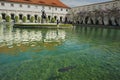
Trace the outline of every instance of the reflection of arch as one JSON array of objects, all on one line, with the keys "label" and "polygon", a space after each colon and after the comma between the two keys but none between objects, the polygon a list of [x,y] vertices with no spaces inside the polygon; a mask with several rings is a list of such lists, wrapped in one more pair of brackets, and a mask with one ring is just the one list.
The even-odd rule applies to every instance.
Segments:
[{"label": "reflection of arch", "polygon": [[30,20],[30,14],[28,14],[27,17],[28,20]]},{"label": "reflection of arch", "polygon": [[51,18],[50,14],[48,17],[49,21]]},{"label": "reflection of arch", "polygon": [[23,16],[23,14],[19,14],[19,19],[22,20]]},{"label": "reflection of arch", "polygon": [[11,13],[11,19],[13,19],[14,21],[15,14]]},{"label": "reflection of arch", "polygon": [[5,19],[6,18],[6,14],[4,13],[2,13],[2,19]]}]

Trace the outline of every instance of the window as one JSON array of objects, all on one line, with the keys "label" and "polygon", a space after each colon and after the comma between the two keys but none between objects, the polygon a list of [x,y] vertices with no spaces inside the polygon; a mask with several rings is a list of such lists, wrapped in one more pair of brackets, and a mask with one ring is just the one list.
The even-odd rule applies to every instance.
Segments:
[{"label": "window", "polygon": [[68,9],[65,10],[68,11]]},{"label": "window", "polygon": [[49,10],[51,10],[51,7],[49,7]]},{"label": "window", "polygon": [[37,4],[35,7],[38,8]]},{"label": "window", "polygon": [[62,11],[63,11],[62,7],[61,10]]},{"label": "window", "polygon": [[46,7],[42,6],[42,10],[43,9]]},{"label": "window", "polygon": [[22,4],[20,4],[20,7],[22,7]]},{"label": "window", "polygon": [[11,4],[11,7],[14,7],[14,4]]},{"label": "window", "polygon": [[5,6],[5,3],[1,3],[2,6]]},{"label": "window", "polygon": [[28,8],[30,8],[30,5],[28,5]]},{"label": "window", "polygon": [[54,9],[57,11],[57,8]]}]

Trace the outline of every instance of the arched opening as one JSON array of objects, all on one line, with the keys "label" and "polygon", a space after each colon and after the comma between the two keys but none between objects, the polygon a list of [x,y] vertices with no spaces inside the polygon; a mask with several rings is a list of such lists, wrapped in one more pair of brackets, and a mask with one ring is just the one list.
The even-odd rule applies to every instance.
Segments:
[{"label": "arched opening", "polygon": [[112,23],[111,19],[107,20],[109,21],[109,25],[112,25]]},{"label": "arched opening", "polygon": [[61,15],[60,18],[60,22],[62,22],[63,17]]},{"label": "arched opening", "polygon": [[82,19],[81,24],[83,24],[83,20]]},{"label": "arched opening", "polygon": [[27,16],[28,21],[29,19],[30,21],[30,17],[31,17],[29,13]]},{"label": "arched opening", "polygon": [[38,19],[38,15],[34,15],[36,21]]},{"label": "arched opening", "polygon": [[93,20],[91,19],[90,18],[91,24],[94,24]]},{"label": "arched opening", "polygon": [[96,25],[100,24],[99,23],[98,19],[97,21],[96,19]]},{"label": "arched opening", "polygon": [[115,20],[116,26],[118,26],[119,25],[116,19]]},{"label": "arched opening", "polygon": [[23,16],[23,14],[19,14],[19,19],[22,20]]},{"label": "arched opening", "polygon": [[48,19],[51,20],[51,16],[49,14]]},{"label": "arched opening", "polygon": [[67,23],[68,22],[68,18],[66,16],[65,18],[65,23]]},{"label": "arched opening", "polygon": [[11,15],[11,19],[13,19],[14,21],[15,16],[16,15],[12,13]]},{"label": "arched opening", "polygon": [[88,15],[85,19],[85,24],[87,24],[89,18]]},{"label": "arched opening", "polygon": [[6,14],[4,13],[2,13],[2,19],[5,19],[6,18]]},{"label": "arched opening", "polygon": [[55,20],[57,19],[57,16],[54,16]]}]

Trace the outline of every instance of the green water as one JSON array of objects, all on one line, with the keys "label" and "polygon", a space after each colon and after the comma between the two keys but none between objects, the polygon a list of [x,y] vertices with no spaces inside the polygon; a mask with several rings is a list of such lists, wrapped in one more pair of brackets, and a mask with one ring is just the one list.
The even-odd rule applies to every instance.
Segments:
[{"label": "green water", "polygon": [[[120,80],[120,30],[114,29],[93,28],[87,27],[81,27],[74,29],[24,29],[12,28],[12,25],[0,25],[0,80]],[[58,70],[61,69],[65,69],[67,66],[67,70],[61,71]],[[71,65],[74,68],[70,68]]]}]

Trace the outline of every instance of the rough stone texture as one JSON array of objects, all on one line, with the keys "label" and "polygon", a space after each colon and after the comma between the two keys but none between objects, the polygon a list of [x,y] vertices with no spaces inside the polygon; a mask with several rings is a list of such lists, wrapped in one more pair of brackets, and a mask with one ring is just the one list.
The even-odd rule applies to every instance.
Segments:
[{"label": "rough stone texture", "polygon": [[103,24],[102,19],[102,17],[98,17],[97,21],[98,19],[98,24],[102,25]]},{"label": "rough stone texture", "polygon": [[107,16],[104,16],[103,20],[104,24],[105,25],[109,25],[109,20]]},{"label": "rough stone texture", "polygon": [[115,26],[116,25],[115,21],[115,17],[112,16],[110,19],[113,26],[114,25]]}]

